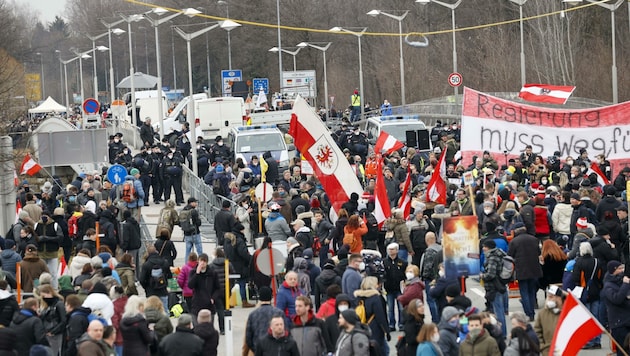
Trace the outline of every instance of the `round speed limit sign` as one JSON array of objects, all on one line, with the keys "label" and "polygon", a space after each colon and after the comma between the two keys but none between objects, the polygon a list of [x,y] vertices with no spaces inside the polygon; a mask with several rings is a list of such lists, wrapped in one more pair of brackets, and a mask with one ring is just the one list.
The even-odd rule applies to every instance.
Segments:
[{"label": "round speed limit sign", "polygon": [[451,73],[448,78],[448,83],[453,87],[459,87],[462,83],[463,79],[461,74],[456,72],[452,73]]}]

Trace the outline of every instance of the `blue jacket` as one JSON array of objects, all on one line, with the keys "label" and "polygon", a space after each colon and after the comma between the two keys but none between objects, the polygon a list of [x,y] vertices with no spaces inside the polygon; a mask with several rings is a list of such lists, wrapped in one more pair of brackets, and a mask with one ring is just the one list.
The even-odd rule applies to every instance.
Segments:
[{"label": "blue jacket", "polygon": [[354,295],[354,291],[360,290],[360,286],[362,281],[362,277],[360,273],[354,268],[348,267],[344,272],[342,278],[341,287],[342,285],[342,293],[348,295],[350,298],[352,306],[357,306],[357,299]]},{"label": "blue jacket", "polygon": [[144,206],[145,193],[143,189],[142,184],[139,180],[130,175],[125,176],[125,181],[129,181],[129,180],[133,181],[134,187],[135,190],[137,195],[137,199],[134,201],[129,203],[125,202],[125,206],[129,209],[137,208],[140,207]]},{"label": "blue jacket", "polygon": [[295,301],[298,296],[303,295],[302,291],[296,287],[289,287],[285,280],[282,284],[278,290],[276,297],[276,307],[281,310],[282,310],[285,315],[285,322],[289,322],[285,325],[291,325],[291,321],[296,314],[295,307]]},{"label": "blue jacket", "polygon": [[439,347],[431,342],[430,341],[426,341],[419,344],[416,350],[416,356],[438,356],[441,354],[437,351]]}]

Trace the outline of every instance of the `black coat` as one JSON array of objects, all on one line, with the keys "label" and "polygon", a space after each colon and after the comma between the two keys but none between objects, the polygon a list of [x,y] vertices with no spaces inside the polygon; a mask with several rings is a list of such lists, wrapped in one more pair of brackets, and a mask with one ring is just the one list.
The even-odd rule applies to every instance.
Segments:
[{"label": "black coat", "polygon": [[613,275],[607,274],[604,279],[604,285],[602,293],[602,300],[606,303],[608,316],[609,325],[612,329],[619,327],[630,327],[630,300],[626,298],[630,293],[630,284],[622,282],[623,275]]},{"label": "black coat", "polygon": [[192,305],[190,306],[191,314],[196,315],[203,309],[208,309],[214,312],[215,310],[215,306],[212,300],[217,300],[222,297],[223,292],[220,288],[220,283],[217,275],[209,265],[205,272],[197,273],[196,270],[191,270],[188,282],[188,287],[193,290]]},{"label": "black coat", "polygon": [[19,310],[19,306],[14,296],[10,295],[9,297],[0,300],[0,325],[7,327],[9,327],[15,313]]},{"label": "black coat", "polygon": [[407,356],[416,356],[416,351],[418,344],[416,338],[420,330],[424,324],[424,320],[417,321],[414,317],[404,312],[404,336],[407,347]]},{"label": "black coat", "polygon": [[66,333],[68,356],[72,356],[77,354],[77,342],[80,338],[87,330],[89,324],[88,317],[91,312],[90,308],[78,307],[67,315],[66,329]]},{"label": "black coat", "polygon": [[514,238],[509,244],[508,254],[514,258],[515,262],[516,279],[520,280],[535,279],[542,277],[542,271],[538,257],[540,255],[539,240],[531,234],[525,233],[520,233],[514,237]]},{"label": "black coat", "polygon": [[[589,301],[596,301],[600,299],[600,292],[603,287],[603,278],[605,271],[607,265],[602,265],[601,261],[597,260],[591,255],[577,257],[572,273],[572,280],[575,285],[585,287],[585,293],[586,291],[586,287],[592,275],[593,275],[593,281],[590,285],[588,292],[589,297]],[[595,266],[596,270],[594,271]]]},{"label": "black coat", "polygon": [[334,284],[341,286],[341,278],[333,269],[329,268],[324,268],[320,274],[315,279],[315,284],[313,289],[313,293],[315,297],[315,303],[317,310],[321,306],[321,302],[322,296],[326,299],[326,291],[328,287]]},{"label": "black coat", "polygon": [[23,310],[15,315],[9,327],[13,329],[17,336],[14,347],[18,351],[18,355],[28,355],[31,347],[36,344],[47,346],[49,346],[45,333],[43,322],[37,317],[35,313],[29,310]]},{"label": "black coat", "polygon": [[123,356],[144,356],[148,355],[150,345],[154,338],[153,333],[148,327],[147,320],[141,315],[139,314],[132,317],[124,317],[120,323],[120,332],[123,338]]},{"label": "black coat", "polygon": [[217,349],[219,341],[219,333],[214,327],[212,323],[199,323],[194,329],[195,335],[199,336],[203,341],[203,356],[217,356]]},{"label": "black coat", "polygon": [[236,272],[241,275],[241,278],[247,278],[249,275],[251,256],[247,248],[247,245],[244,236],[240,233],[235,233],[236,239],[234,246],[229,240],[225,243],[224,247],[226,258],[228,258],[233,265]]},{"label": "black coat", "polygon": [[137,221],[134,217],[129,217],[122,225],[122,240],[121,247],[123,251],[139,249],[142,245],[140,229],[139,225]]},{"label": "black coat", "polygon": [[[187,355],[194,356],[209,355],[203,352],[203,348],[204,342],[199,336],[195,335],[192,329],[184,328],[177,326],[175,333],[167,335],[162,339],[159,345],[159,354],[163,356],[172,356]],[[216,349],[214,354],[216,356]]]},{"label": "black coat", "polygon": [[271,335],[269,333],[259,339],[256,345],[256,349],[255,356],[298,356],[300,355],[298,347],[296,342],[287,332],[285,336],[278,339],[275,338]]},{"label": "black coat", "polygon": [[613,249],[606,241],[606,240],[599,236],[597,236],[589,240],[593,250],[593,256],[598,259],[601,263],[604,269],[605,269],[608,263],[613,260],[619,260],[619,255],[617,249]]},{"label": "black coat", "polygon": [[236,220],[233,213],[229,210],[221,209],[215,216],[214,223],[214,227],[217,237],[219,244],[222,245],[224,237],[222,236],[227,232],[231,232],[236,224]]},{"label": "black coat", "polygon": [[154,246],[160,255],[166,259],[170,267],[174,267],[174,261],[177,257],[177,251],[172,241],[163,239],[162,238],[158,238]]},{"label": "black coat", "polygon": [[16,356],[15,343],[16,338],[17,340],[17,335],[14,330],[4,327],[6,328],[0,328],[0,356]]},{"label": "black coat", "polygon": [[162,266],[163,276],[168,280],[171,276],[170,267],[166,259],[158,255],[157,251],[156,253],[149,254],[146,261],[142,266],[141,274],[139,280],[141,284],[145,290],[148,297],[153,295],[160,296],[165,296],[168,294],[166,288],[156,290],[151,287],[151,277],[152,270],[154,266]]}]

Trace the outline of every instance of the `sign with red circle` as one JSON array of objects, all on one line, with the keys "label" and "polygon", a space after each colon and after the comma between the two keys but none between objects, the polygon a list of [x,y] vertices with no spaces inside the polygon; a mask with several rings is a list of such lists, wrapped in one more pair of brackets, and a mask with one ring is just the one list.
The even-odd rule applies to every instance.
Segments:
[{"label": "sign with red circle", "polygon": [[92,98],[89,98],[84,101],[82,106],[85,113],[92,114],[98,113],[100,108],[100,104],[97,100]]},{"label": "sign with red circle", "polygon": [[454,72],[455,73],[451,73],[448,77],[448,81],[449,85],[453,87],[460,87],[463,81],[462,75],[460,73]]}]

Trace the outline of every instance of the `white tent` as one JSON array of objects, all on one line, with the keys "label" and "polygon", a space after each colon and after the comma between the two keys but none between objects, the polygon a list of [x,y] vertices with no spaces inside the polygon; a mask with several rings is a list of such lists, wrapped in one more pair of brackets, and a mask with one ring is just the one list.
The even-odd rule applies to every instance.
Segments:
[{"label": "white tent", "polygon": [[37,107],[27,111],[31,114],[42,113],[54,113],[67,112],[67,108],[64,106],[57,103],[53,98],[49,96],[44,102]]}]

